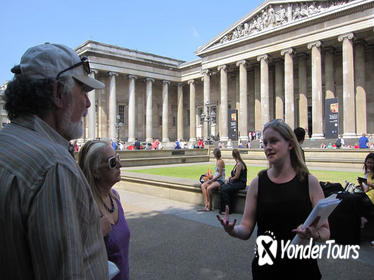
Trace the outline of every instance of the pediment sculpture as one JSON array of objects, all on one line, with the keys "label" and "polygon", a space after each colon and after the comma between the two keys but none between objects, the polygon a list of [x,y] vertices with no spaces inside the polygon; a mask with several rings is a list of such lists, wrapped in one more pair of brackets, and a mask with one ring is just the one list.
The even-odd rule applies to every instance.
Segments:
[{"label": "pediment sculpture", "polygon": [[253,15],[247,20],[237,26],[232,30],[226,34],[218,41],[214,45],[223,44],[244,37],[249,36],[269,30],[274,28],[280,26],[294,22],[304,20],[315,15],[336,9],[354,0],[338,0],[336,1],[310,1],[304,2],[276,4],[270,4],[265,7],[259,12]]}]

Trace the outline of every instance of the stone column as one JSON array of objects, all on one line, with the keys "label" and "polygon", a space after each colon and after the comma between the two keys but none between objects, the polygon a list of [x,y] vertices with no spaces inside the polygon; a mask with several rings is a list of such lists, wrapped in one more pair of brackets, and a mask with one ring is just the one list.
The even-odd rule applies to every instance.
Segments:
[{"label": "stone column", "polygon": [[153,113],[153,109],[152,94],[153,96],[152,87],[155,80],[151,78],[146,78],[146,142],[151,143],[152,143],[153,133],[152,128],[153,130],[153,117],[152,119]]},{"label": "stone column", "polygon": [[298,57],[298,70],[299,92],[299,101],[298,105],[299,121],[298,126],[299,126],[307,130],[308,126],[308,110],[307,89],[307,58],[306,54],[299,54]]},{"label": "stone column", "polygon": [[[88,97],[90,101],[91,105],[88,109],[87,117],[88,129],[88,135],[87,140],[91,140],[96,138],[96,92],[97,91],[93,90],[88,93]],[[91,69],[91,73],[89,74],[91,78],[95,78],[95,76],[98,72],[97,70]]]},{"label": "stone column", "polygon": [[168,131],[168,87],[170,83],[170,82],[165,80],[163,81],[162,96],[162,142],[169,142]]},{"label": "stone column", "polygon": [[119,74],[112,72],[108,72],[109,78],[110,76],[109,95],[109,108],[108,112],[109,118],[108,123],[109,127],[108,128],[108,132],[109,138],[113,140],[117,138],[116,132],[117,112],[116,91],[116,78]]},{"label": "stone column", "polygon": [[321,56],[321,41],[317,41],[308,44],[308,49],[311,49],[312,57],[311,56],[312,64],[312,138],[319,139],[324,138],[323,130],[322,103],[322,79]]},{"label": "stone column", "polygon": [[220,93],[221,103],[220,110],[221,108],[220,117],[220,130],[219,128],[220,134],[220,140],[223,141],[228,141],[228,84],[227,73],[227,69],[226,65],[223,65],[218,67],[218,71],[220,71]]},{"label": "stone column", "polygon": [[365,49],[366,45],[364,41],[360,39],[355,45],[355,76],[356,98],[356,127],[357,135],[362,135],[363,133],[367,134],[367,108],[366,91],[365,82],[366,84],[365,73],[366,75],[365,68],[366,63],[365,56]]},{"label": "stone column", "polygon": [[190,121],[190,135],[189,142],[195,142],[196,140],[196,128],[195,109],[195,81],[193,80],[189,80],[188,83],[190,87],[190,117],[189,115]]},{"label": "stone column", "polygon": [[[206,104],[210,104],[210,74],[209,70],[205,70],[201,73],[203,73],[203,79],[202,77],[204,84],[203,92],[204,98],[204,113],[206,117],[207,115],[207,108]],[[208,135],[208,126],[207,122],[204,122],[203,125],[203,135],[205,140],[207,140],[207,138],[211,135]]]},{"label": "stone column", "polygon": [[183,83],[178,83],[178,89],[177,112],[177,139],[179,139],[179,140],[184,138],[183,133]]},{"label": "stone column", "polygon": [[269,68],[268,64],[269,56],[267,55],[264,55],[257,57],[257,60],[260,61],[261,81],[261,130],[262,130],[265,124],[270,121],[269,100]]},{"label": "stone column", "polygon": [[356,127],[355,116],[355,109],[354,70],[353,44],[352,40],[354,36],[352,32],[347,34],[341,35],[338,37],[338,41],[342,42],[342,46],[343,54],[342,52],[343,60],[343,113],[344,111],[343,121],[344,137],[349,138],[356,136],[355,125]]},{"label": "stone column", "polygon": [[243,141],[247,142],[248,140],[248,120],[247,113],[248,109],[247,100],[247,75],[246,62],[245,60],[241,60],[236,63],[236,66],[239,67],[239,75],[240,81],[239,90],[240,94],[239,121],[240,121],[239,126],[240,139]]},{"label": "stone column", "polygon": [[278,119],[284,119],[284,72],[283,63],[280,59],[275,62],[275,118]]},{"label": "stone column", "polygon": [[284,55],[284,59],[285,73],[284,75],[285,79],[285,121],[293,130],[295,126],[294,99],[294,81],[293,60],[293,56],[294,50],[291,48],[280,51],[282,56]]},{"label": "stone column", "polygon": [[129,100],[128,119],[128,142],[133,143],[131,142],[135,142],[135,123],[136,115],[135,96],[135,81],[137,78],[137,76],[131,75],[129,75]]},{"label": "stone column", "polygon": [[335,97],[335,93],[334,68],[334,48],[329,47],[324,49],[325,53],[324,58],[325,80],[325,99],[330,99]]},{"label": "stone column", "polygon": [[260,70],[258,66],[256,65],[254,68],[254,78],[255,98],[255,105],[254,109],[255,113],[255,130],[257,131],[262,130],[261,123],[261,96],[260,77]]}]

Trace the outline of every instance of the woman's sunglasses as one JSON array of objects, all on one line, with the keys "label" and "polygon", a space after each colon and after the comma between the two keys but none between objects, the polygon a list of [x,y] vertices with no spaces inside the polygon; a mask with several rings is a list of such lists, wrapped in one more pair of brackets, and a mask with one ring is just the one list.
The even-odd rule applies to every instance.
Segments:
[{"label": "woman's sunglasses", "polygon": [[108,167],[111,169],[115,168],[117,165],[117,161],[120,162],[120,159],[119,154],[116,154],[116,155],[109,158],[108,161]]}]

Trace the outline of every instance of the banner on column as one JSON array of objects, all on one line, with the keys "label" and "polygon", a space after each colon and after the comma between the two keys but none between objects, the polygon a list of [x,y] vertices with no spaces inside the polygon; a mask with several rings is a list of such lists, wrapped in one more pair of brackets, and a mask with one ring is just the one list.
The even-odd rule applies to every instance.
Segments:
[{"label": "banner on column", "polygon": [[229,138],[234,141],[237,141],[238,139],[238,112],[236,109],[233,109],[229,110],[228,122],[229,124]]},{"label": "banner on column", "polygon": [[330,99],[326,99],[325,102],[325,138],[330,139],[335,139],[338,137],[339,131],[339,106],[338,99],[336,98],[332,98]]}]

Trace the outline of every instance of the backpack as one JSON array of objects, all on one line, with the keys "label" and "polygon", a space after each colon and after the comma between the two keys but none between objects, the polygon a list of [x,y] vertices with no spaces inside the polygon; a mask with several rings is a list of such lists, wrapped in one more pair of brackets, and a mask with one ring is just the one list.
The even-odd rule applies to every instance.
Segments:
[{"label": "backpack", "polygon": [[325,197],[327,197],[331,195],[332,194],[336,194],[339,192],[343,192],[344,190],[341,184],[339,183],[335,183],[319,181],[320,185],[324,193]]},{"label": "backpack", "polygon": [[201,175],[199,180],[201,184],[202,183],[203,183],[207,181],[208,180],[213,178],[213,175],[210,169],[208,169],[207,173]]}]

